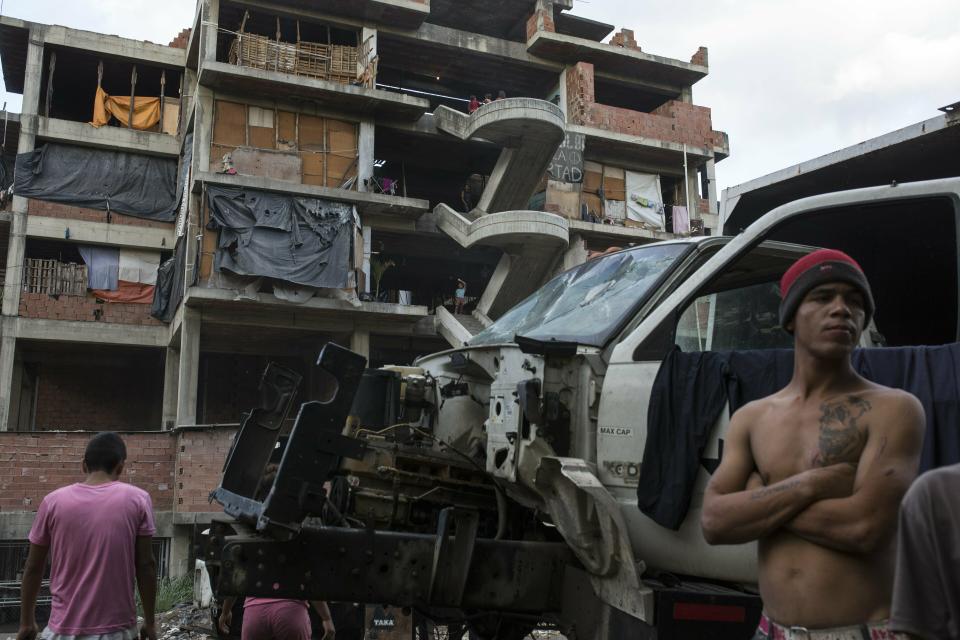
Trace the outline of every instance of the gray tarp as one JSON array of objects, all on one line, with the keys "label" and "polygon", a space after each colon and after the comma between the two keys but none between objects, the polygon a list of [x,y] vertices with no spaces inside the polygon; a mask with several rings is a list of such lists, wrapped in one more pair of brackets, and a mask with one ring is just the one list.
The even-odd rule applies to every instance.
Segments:
[{"label": "gray tarp", "polygon": [[162,263],[157,272],[157,279],[151,311],[151,316],[165,322],[171,322],[184,295],[185,285],[184,279],[185,275],[186,247],[187,235],[178,239],[173,256]]},{"label": "gray tarp", "polygon": [[40,148],[17,155],[14,185],[15,195],[107,211],[160,221],[174,221],[178,203],[177,160],[117,151],[102,150],[52,143],[48,143]]},{"label": "gray tarp", "polygon": [[344,288],[349,286],[353,221],[352,205],[313,198],[302,198],[236,187],[207,186],[207,192],[212,218],[212,226],[221,230],[215,262],[216,269],[243,275],[269,277],[304,286],[328,288]]}]

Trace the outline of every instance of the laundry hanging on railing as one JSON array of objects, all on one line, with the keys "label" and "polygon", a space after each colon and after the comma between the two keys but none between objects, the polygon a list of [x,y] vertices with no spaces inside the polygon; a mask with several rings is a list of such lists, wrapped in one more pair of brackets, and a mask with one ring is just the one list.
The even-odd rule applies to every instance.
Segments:
[{"label": "laundry hanging on railing", "polygon": [[261,276],[273,278],[302,286],[339,289],[349,286],[350,282],[353,205],[314,198],[303,198],[235,187],[207,186],[207,194],[212,218],[211,227],[221,230],[214,266],[217,271],[225,270],[237,275]]},{"label": "laundry hanging on railing", "polygon": [[78,245],[78,250],[87,266],[88,276],[87,286],[97,298],[110,302],[118,302],[152,304],[160,259],[159,252],[146,250],[124,249],[86,245]]},{"label": "laundry hanging on railing", "polygon": [[[98,86],[96,92],[93,108],[93,115],[91,125],[98,128],[109,123],[111,116],[115,118],[125,127],[129,127],[131,96],[111,96]],[[146,130],[155,126],[160,120],[161,102],[159,97],[147,97],[135,96],[133,100],[133,129]]]}]

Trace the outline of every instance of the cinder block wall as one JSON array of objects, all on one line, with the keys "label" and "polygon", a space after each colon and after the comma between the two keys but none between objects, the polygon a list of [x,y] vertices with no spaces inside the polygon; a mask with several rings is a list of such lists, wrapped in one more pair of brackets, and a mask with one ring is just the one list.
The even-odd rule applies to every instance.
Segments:
[{"label": "cinder block wall", "polygon": [[[0,512],[36,511],[43,497],[58,488],[84,479],[81,466],[83,453],[87,443],[93,434],[88,432],[54,433],[32,433],[0,432],[0,458],[4,462],[0,466]],[[168,433],[154,432],[150,433],[122,434],[129,452],[123,479],[149,492],[156,511],[170,510],[173,505],[173,495],[175,439]]]},{"label": "cinder block wall", "polygon": [[220,505],[209,503],[209,493],[218,486],[226,457],[237,429],[233,427],[216,427],[199,430],[186,430],[178,432],[175,457],[176,478],[174,500],[174,511],[180,513],[191,513],[221,511]]}]

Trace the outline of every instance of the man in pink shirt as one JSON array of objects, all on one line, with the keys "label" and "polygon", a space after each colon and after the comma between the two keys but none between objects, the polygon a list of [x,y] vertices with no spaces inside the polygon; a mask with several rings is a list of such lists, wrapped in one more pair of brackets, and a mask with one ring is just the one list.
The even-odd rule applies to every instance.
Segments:
[{"label": "man in pink shirt", "polygon": [[51,492],[42,500],[29,536],[30,548],[24,571],[21,594],[21,620],[17,640],[33,640],[39,633],[35,617],[35,607],[48,554],[50,558],[51,613],[48,624],[40,636],[45,640],[132,640],[138,636],[134,591],[134,579],[138,586],[144,613],[144,623],[139,633],[139,638],[156,640],[155,616],[156,568],[150,544],[155,531],[151,499],[145,491],[118,480],[126,458],[126,445],[116,433],[104,432],[93,437],[88,444],[82,462],[86,480]]}]

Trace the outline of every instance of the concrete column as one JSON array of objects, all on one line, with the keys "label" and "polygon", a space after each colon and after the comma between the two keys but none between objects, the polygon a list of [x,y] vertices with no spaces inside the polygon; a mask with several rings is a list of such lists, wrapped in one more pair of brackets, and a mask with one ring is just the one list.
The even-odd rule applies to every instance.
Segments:
[{"label": "concrete column", "polygon": [[[194,121],[193,158],[193,171],[195,176],[199,172],[210,171],[210,150],[212,142],[212,137],[214,118],[214,92],[207,87],[197,85],[193,103],[195,111]],[[219,161],[220,157],[213,160]]]},{"label": "concrete column", "polygon": [[179,351],[173,348],[166,348],[163,397],[161,430],[167,430],[176,426],[178,405],[178,389],[180,358]]},{"label": "concrete column", "polygon": [[568,67],[564,67],[559,75],[559,88],[558,92],[560,97],[558,105],[564,114],[564,118],[565,122],[569,123],[568,110],[568,100],[566,79],[567,80]]},{"label": "concrete column", "polygon": [[358,190],[363,192],[374,190],[368,183],[374,174],[374,166],[375,156],[374,152],[375,136],[375,125],[373,120],[367,119],[359,122],[358,149]]},{"label": "concrete column", "polygon": [[508,253],[504,253],[501,257],[492,275],[477,304],[476,309],[485,316],[490,317],[490,310],[493,304],[505,283],[510,272],[512,258]]},{"label": "concrete column", "polygon": [[361,284],[361,290],[366,293],[371,293],[371,282],[372,278],[370,261],[372,250],[372,228],[366,225],[362,227],[363,245],[363,265],[362,267],[365,279],[365,282]]},{"label": "concrete column", "polygon": [[700,218],[698,207],[698,196],[699,192],[698,177],[698,168],[690,164],[687,169],[686,178],[687,191],[686,192],[689,196],[688,211],[690,220],[696,219]]},{"label": "concrete column", "polygon": [[705,195],[709,200],[710,214],[719,215],[719,201],[717,192],[716,173],[715,168],[716,164],[714,158],[707,161],[704,167],[707,189]]},{"label": "concrete column", "polygon": [[586,262],[588,253],[585,241],[581,234],[572,234],[567,248],[564,253],[560,271],[566,271],[570,269]]},{"label": "concrete column", "polygon": [[199,311],[184,305],[179,354],[176,426],[197,424],[196,410],[198,394],[198,383],[201,319]]},{"label": "concrete column", "polygon": [[687,103],[693,103],[692,86],[684,86],[681,91],[680,101]]},{"label": "concrete column", "polygon": [[350,337],[350,350],[367,358],[369,366],[370,350],[370,333],[368,328],[358,326],[354,330]]},{"label": "concrete column", "polygon": [[199,63],[202,68],[204,61],[216,61],[217,28],[215,25],[219,24],[219,0],[203,0],[204,4],[201,14],[202,25],[203,37],[200,42]]},{"label": "concrete column", "polygon": [[16,336],[5,333],[0,339],[0,431],[7,431],[10,426],[11,410],[13,391],[14,366],[16,347]]},{"label": "concrete column", "polygon": [[[24,90],[22,95],[21,126],[17,152],[22,153],[34,149],[37,129],[37,115],[43,67],[43,29],[38,26],[30,29],[25,71]],[[24,266],[28,202],[26,198],[14,196],[12,203],[12,216],[7,253],[6,274],[3,293],[2,314],[6,316],[18,316],[21,286]]]},{"label": "concrete column", "polygon": [[192,573],[193,568],[188,566],[190,554],[190,548],[192,544],[192,527],[188,525],[173,525],[173,534],[171,537],[169,559],[169,577],[176,578]]}]

